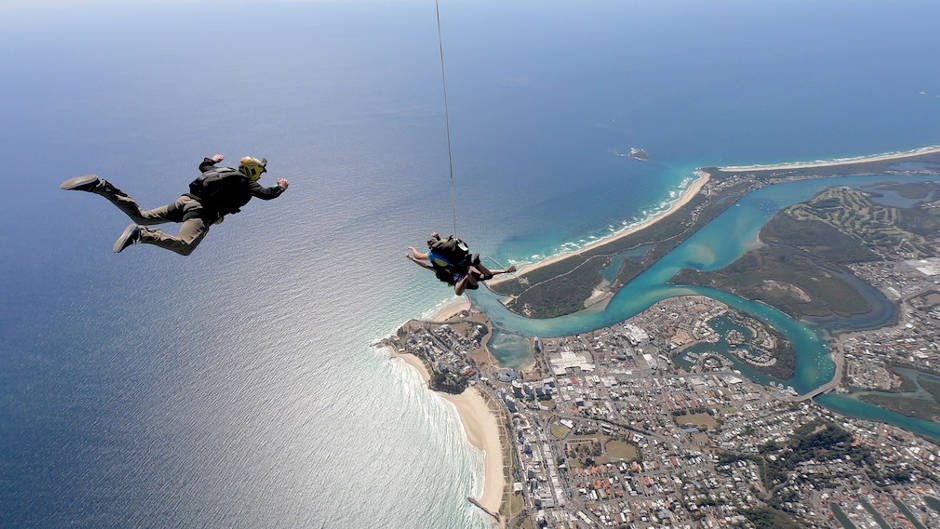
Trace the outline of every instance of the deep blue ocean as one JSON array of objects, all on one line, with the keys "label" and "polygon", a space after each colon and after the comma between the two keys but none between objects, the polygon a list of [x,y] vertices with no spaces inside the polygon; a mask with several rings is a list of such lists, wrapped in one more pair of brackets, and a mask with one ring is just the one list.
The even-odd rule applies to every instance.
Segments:
[{"label": "deep blue ocean", "polygon": [[[30,4],[16,0],[0,5],[0,154],[7,183],[0,210],[0,527],[464,528],[488,525],[464,498],[482,489],[482,456],[467,443],[453,407],[425,390],[417,374],[369,344],[453,296],[447,288],[403,258],[407,245],[420,245],[431,230],[452,231],[434,2],[306,2]],[[821,159],[901,150],[940,143],[939,3],[929,2],[604,2],[443,2],[441,6],[456,168],[459,236],[500,261],[525,262],[581,244],[663,207],[697,166]],[[64,178],[97,171],[149,207],[167,203],[184,191],[202,157],[218,152],[233,161],[248,153],[270,159],[266,182],[289,177],[292,187],[275,202],[254,202],[212,230],[194,255],[184,258],[148,245],[112,254],[111,244],[129,220],[99,197],[57,189]],[[640,145],[652,159],[646,164],[616,154]]]}]

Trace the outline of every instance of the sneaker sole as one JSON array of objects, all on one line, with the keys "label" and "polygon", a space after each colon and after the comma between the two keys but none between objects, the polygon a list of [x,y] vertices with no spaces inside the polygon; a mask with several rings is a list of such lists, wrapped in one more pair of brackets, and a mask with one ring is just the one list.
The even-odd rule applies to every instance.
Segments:
[{"label": "sneaker sole", "polygon": [[129,238],[133,235],[137,228],[136,224],[131,224],[125,228],[125,229],[115,242],[113,248],[114,253],[119,253],[128,246],[127,242]]},{"label": "sneaker sole", "polygon": [[99,178],[97,174],[90,174],[76,177],[66,180],[60,184],[60,189],[67,190],[73,190],[77,188],[91,183],[98,180]]}]

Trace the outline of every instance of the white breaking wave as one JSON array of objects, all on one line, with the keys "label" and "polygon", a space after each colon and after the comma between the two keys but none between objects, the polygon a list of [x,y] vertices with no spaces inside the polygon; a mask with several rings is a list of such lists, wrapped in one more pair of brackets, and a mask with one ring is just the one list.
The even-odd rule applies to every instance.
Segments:
[{"label": "white breaking wave", "polygon": [[575,252],[590,244],[594,244],[618,236],[622,231],[630,229],[658,215],[667,210],[681,197],[682,193],[692,185],[696,178],[695,172],[685,177],[675,186],[667,191],[668,199],[660,201],[655,207],[641,210],[638,216],[620,220],[620,226],[608,225],[604,231],[596,234],[589,234],[575,241],[567,241],[560,244],[550,252],[545,255],[535,254],[523,259],[507,258],[508,262],[518,267],[534,264],[548,259]]}]

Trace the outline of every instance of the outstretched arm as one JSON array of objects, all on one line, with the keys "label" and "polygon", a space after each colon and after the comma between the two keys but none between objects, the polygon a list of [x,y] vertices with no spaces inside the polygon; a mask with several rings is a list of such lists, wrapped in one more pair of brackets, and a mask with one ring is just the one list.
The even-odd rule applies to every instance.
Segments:
[{"label": "outstretched arm", "polygon": [[426,260],[429,259],[429,255],[426,253],[419,252],[415,247],[409,247],[409,249],[411,253],[415,258],[422,259]]},{"label": "outstretched arm", "polygon": [[256,181],[251,181],[249,184],[249,189],[252,196],[265,200],[269,200],[280,196],[286,189],[288,184],[286,179],[278,179],[278,185],[270,187],[263,187]]},{"label": "outstretched arm", "polygon": [[429,265],[422,261],[413,257],[409,254],[406,253],[405,256],[407,259],[421,267],[429,270],[433,270],[433,266]]},{"label": "outstretched arm", "polygon": [[216,154],[211,157],[204,158],[201,164],[200,162],[199,169],[201,173],[203,173],[209,170],[215,165],[220,162],[224,159],[224,155],[220,154]]}]

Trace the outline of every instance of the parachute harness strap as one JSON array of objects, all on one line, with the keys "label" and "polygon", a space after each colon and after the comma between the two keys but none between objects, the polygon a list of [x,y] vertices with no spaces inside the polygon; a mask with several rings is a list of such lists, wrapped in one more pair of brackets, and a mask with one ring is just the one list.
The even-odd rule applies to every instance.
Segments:
[{"label": "parachute harness strap", "polygon": [[454,236],[457,236],[456,192],[455,188],[454,171],[451,134],[450,130],[446,81],[444,56],[439,5],[439,0],[435,0],[437,26],[438,34],[440,57],[442,84],[446,134],[448,150],[449,164],[450,188],[453,222],[453,228]]}]

